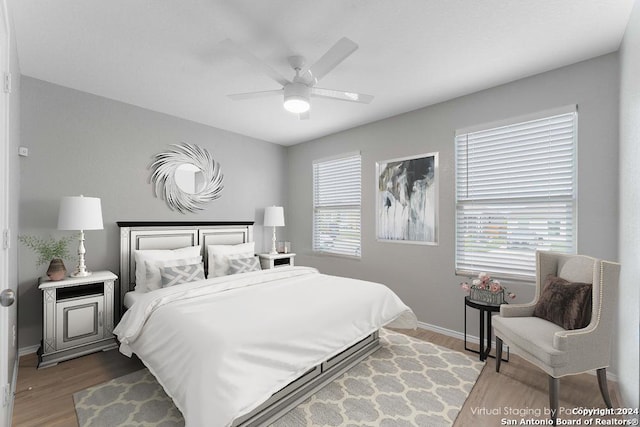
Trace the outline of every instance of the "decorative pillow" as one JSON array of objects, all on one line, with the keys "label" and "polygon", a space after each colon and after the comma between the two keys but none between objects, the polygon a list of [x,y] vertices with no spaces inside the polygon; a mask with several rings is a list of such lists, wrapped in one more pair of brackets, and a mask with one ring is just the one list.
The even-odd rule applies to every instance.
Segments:
[{"label": "decorative pillow", "polygon": [[229,268],[229,260],[233,259],[253,257],[255,254],[255,242],[233,245],[210,245],[207,247],[208,253],[208,273],[207,277],[209,278],[227,275]]},{"label": "decorative pillow", "polygon": [[244,273],[261,270],[260,262],[257,256],[253,256],[251,257],[246,257],[233,259],[229,259],[229,263],[228,274],[235,274]]},{"label": "decorative pillow", "polygon": [[162,285],[163,288],[172,286],[184,283],[196,281],[205,279],[204,272],[204,267],[201,262],[196,264],[185,265],[169,267],[161,267],[160,270]]},{"label": "decorative pillow", "polygon": [[546,278],[543,291],[534,309],[533,315],[554,323],[568,330],[585,328],[590,322],[592,311],[592,285],[584,283],[572,283],[564,279],[551,275]]},{"label": "decorative pillow", "polygon": [[201,263],[203,258],[199,255],[198,257],[161,261],[145,261],[146,271],[146,278],[145,285],[148,291],[153,291],[162,287],[161,268],[166,267],[172,267],[189,265]]},{"label": "decorative pillow", "polygon": [[146,268],[145,261],[155,261],[192,258],[201,256],[201,247],[199,246],[188,246],[188,247],[171,250],[135,250],[134,253],[136,265],[136,285],[135,290],[141,292],[147,292],[148,290],[146,286]]}]

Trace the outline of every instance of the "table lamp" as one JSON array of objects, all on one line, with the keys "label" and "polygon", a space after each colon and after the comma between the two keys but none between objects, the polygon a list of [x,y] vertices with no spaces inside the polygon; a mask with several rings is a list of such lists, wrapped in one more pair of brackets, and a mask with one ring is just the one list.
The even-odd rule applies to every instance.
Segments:
[{"label": "table lamp", "polygon": [[85,277],[91,275],[91,272],[87,271],[85,264],[84,230],[90,230],[103,229],[103,224],[101,208],[101,199],[92,197],[85,197],[81,196],[75,196],[63,197],[60,203],[58,225],[58,230],[79,230],[80,234],[78,252],[78,264],[75,271],[71,275],[71,277]]},{"label": "table lamp", "polygon": [[277,254],[276,243],[276,227],[281,227],[285,225],[283,207],[275,206],[265,207],[264,221],[264,225],[273,227],[272,245],[271,249],[270,254]]}]

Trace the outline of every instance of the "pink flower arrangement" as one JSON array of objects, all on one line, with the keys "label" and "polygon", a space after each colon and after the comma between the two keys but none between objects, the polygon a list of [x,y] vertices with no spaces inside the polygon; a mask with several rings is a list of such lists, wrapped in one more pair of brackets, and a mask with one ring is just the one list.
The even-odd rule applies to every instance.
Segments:
[{"label": "pink flower arrangement", "polygon": [[504,290],[505,293],[509,298],[514,299],[517,295],[509,291],[497,280],[490,277],[490,275],[484,272],[480,272],[477,279],[472,279],[470,284],[466,282],[461,283],[461,287],[464,291],[469,292],[473,288],[479,289],[488,290],[493,293],[497,293]]}]

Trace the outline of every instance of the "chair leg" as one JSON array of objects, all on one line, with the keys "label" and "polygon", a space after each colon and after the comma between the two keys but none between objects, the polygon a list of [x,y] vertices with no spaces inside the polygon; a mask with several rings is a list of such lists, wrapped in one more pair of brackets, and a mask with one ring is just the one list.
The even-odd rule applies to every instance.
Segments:
[{"label": "chair leg", "polygon": [[608,408],[612,408],[612,405],[608,389],[606,374],[606,368],[597,369],[597,375],[599,387],[604,401],[607,407]]},{"label": "chair leg", "polygon": [[496,372],[499,372],[501,364],[502,355],[503,347],[503,342],[500,338],[496,336],[496,364],[495,366]]},{"label": "chair leg", "polygon": [[559,378],[555,378],[549,375],[549,403],[551,415],[552,425],[557,425],[558,400],[559,392]]}]

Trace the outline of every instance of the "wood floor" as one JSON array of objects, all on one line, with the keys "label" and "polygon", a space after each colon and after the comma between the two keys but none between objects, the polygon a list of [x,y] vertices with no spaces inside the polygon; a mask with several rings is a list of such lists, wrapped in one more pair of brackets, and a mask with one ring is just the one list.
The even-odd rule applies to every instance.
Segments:
[{"label": "wood floor", "polygon": [[69,427],[78,425],[72,396],[76,392],[91,386],[99,384],[143,368],[142,363],[136,358],[130,359],[115,350],[100,352],[63,362],[48,368],[37,370],[37,357],[35,353],[20,357],[12,426],[24,426]]},{"label": "wood floor", "polygon": [[[100,352],[61,363],[56,366],[40,370],[36,370],[37,358],[35,354],[23,356],[20,360],[13,415],[13,426],[28,426],[67,427],[78,426],[72,396],[76,392],[143,368],[142,364],[137,358],[130,359],[122,355],[116,349],[106,352]],[[548,408],[547,375],[522,359],[512,355],[510,362],[502,364],[500,373],[496,373],[493,358],[488,361],[453,426],[459,427],[476,426],[496,426],[505,425],[502,419],[519,421],[535,418],[544,419],[544,408]],[[583,374],[560,379],[560,407],[570,410],[574,408],[605,408],[599,391],[596,376]],[[463,341],[426,330],[407,331],[409,335],[446,347],[464,352]],[[610,381],[610,391],[614,407],[618,407],[617,391]],[[574,419],[585,418],[578,415],[560,414],[562,419]]]}]

